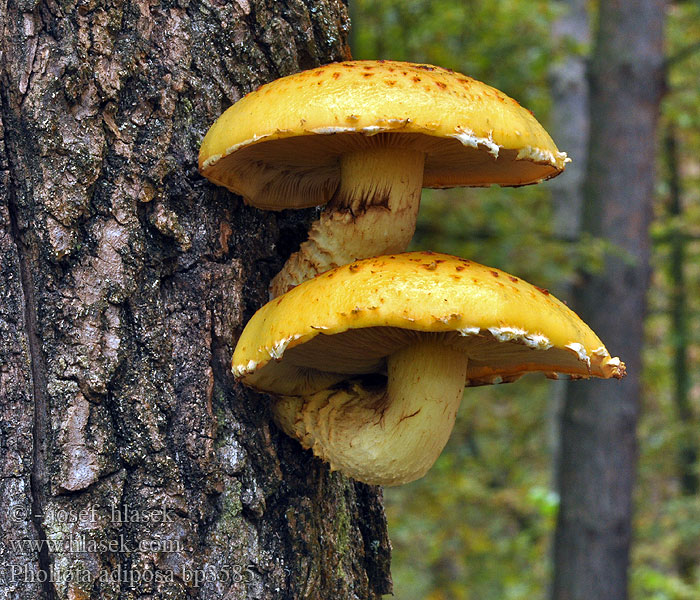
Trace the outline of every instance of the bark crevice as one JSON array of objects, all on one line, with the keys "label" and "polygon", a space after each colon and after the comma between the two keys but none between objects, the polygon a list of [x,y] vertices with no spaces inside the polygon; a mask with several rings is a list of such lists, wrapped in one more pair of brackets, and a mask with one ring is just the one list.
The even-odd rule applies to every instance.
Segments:
[{"label": "bark crevice", "polygon": [[[49,413],[47,383],[47,371],[39,331],[35,295],[35,287],[30,264],[18,224],[16,200],[10,188],[8,196],[8,210],[10,225],[10,234],[15,246],[18,258],[23,302],[24,324],[30,362],[30,369],[32,381],[33,418],[32,445],[32,464],[30,473],[31,507],[31,519],[37,539],[41,545],[37,554],[40,571],[47,574],[51,572],[51,562],[48,547],[46,543],[47,537],[43,522],[46,506],[47,463],[46,459],[49,434]],[[52,583],[48,579],[42,583],[45,600],[55,600]]]}]

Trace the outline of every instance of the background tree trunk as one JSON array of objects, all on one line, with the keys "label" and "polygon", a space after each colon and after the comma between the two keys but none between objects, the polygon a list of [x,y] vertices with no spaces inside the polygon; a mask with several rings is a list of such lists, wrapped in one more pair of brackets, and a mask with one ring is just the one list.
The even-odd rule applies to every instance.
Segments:
[{"label": "background tree trunk", "polygon": [[340,0],[197,2],[12,0],[0,4],[0,352],[0,541],[0,599],[224,598],[228,599],[375,598],[390,591],[389,549],[380,491],[333,473],[270,425],[267,398],[235,385],[228,368],[232,349],[245,322],[264,301],[268,282],[304,235],[311,211],[279,215],[244,207],[240,199],[203,181],[195,169],[199,143],[208,126],[232,102],[269,79],[347,57],[348,11]]},{"label": "background tree trunk", "polygon": [[[549,182],[553,208],[554,235],[565,244],[574,244],[580,240],[583,202],[583,183],[585,179],[589,129],[588,83],[586,75],[586,59],[590,41],[589,9],[587,0],[562,0],[555,3],[560,13],[552,28],[552,34],[561,58],[554,62],[549,72],[552,101],[552,133],[559,147],[565,149],[572,160],[563,173]],[[558,468],[561,452],[561,437],[560,432],[563,407],[569,381],[563,379],[550,384],[552,391],[548,414],[551,440],[554,490],[559,491]],[[570,303],[572,296],[571,284],[563,283],[553,290],[557,298]]]},{"label": "background tree trunk", "polygon": [[620,382],[593,381],[569,387],[562,428],[562,455],[560,465],[561,504],[555,539],[555,569],[553,596],[556,600],[591,599],[621,600],[627,597],[627,572],[631,534],[632,492],[636,463],[635,430],[639,399],[645,299],[649,274],[649,227],[652,211],[657,120],[663,88],[663,30],[665,6],[663,0],[640,0],[632,2],[601,0],[599,7],[599,24],[589,72],[591,122],[588,163],[584,191],[583,229],[611,243],[602,273],[585,273],[575,291],[574,308],[601,336],[613,354],[620,355],[628,365],[628,377]]}]

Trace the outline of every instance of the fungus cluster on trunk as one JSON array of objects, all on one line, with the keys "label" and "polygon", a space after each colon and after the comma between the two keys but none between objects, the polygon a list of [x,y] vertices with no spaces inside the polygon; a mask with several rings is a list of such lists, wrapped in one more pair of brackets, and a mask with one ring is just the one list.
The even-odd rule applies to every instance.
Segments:
[{"label": "fungus cluster on trunk", "polygon": [[526,372],[539,371],[550,377],[623,377],[626,368],[570,309],[547,293],[509,274],[441,253],[404,253],[413,235],[422,187],[521,185],[536,183],[560,174],[568,160],[530,112],[498,90],[466,76],[438,67],[391,61],[352,61],[328,65],[273,81],[237,101],[213,124],[201,146],[199,164],[202,175],[242,196],[248,204],[271,210],[326,205],[298,252],[292,255],[270,286],[271,301],[256,313],[243,331],[233,356],[233,372],[243,383],[275,395],[272,411],[278,425],[334,468],[366,483],[396,485],[421,477],[439,456],[450,434],[465,386],[513,381]]}]

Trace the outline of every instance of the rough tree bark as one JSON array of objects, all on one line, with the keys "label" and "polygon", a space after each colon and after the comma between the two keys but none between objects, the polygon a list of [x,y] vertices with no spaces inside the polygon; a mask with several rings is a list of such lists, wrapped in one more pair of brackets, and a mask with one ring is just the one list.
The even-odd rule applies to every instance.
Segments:
[{"label": "rough tree bark", "polygon": [[591,128],[584,196],[583,229],[610,242],[615,251],[609,252],[603,272],[584,274],[574,292],[574,309],[599,333],[612,353],[626,360],[629,376],[620,382],[591,381],[583,385],[571,385],[564,409],[560,471],[561,504],[555,539],[555,572],[552,597],[558,600],[622,600],[627,597],[627,572],[631,534],[632,492],[636,463],[635,431],[639,399],[645,298],[649,274],[649,228],[653,194],[657,120],[663,88],[663,30],[665,5],[663,0],[602,0],[599,5],[599,23],[589,71]]},{"label": "rough tree bark", "polygon": [[238,0],[234,2],[173,0],[11,0],[0,3],[0,587],[1,599],[241,598],[279,599],[376,598],[390,591],[389,549],[380,491],[333,473],[269,424],[267,398],[237,386],[228,372],[232,348],[245,322],[265,299],[268,282],[303,236],[311,211],[276,215],[244,207],[240,199],[205,182],[196,171],[198,143],[217,114],[245,93],[275,77],[347,57],[348,9],[341,0]]}]

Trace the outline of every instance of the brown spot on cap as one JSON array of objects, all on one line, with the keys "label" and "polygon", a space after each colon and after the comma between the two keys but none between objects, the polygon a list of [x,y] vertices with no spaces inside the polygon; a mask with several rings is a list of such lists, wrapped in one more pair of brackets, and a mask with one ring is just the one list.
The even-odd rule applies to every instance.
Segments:
[{"label": "brown spot on cap", "polygon": [[334,72],[332,76],[335,79],[337,79],[342,75],[338,72]]},{"label": "brown spot on cap", "polygon": [[509,277],[512,282],[517,283],[519,281],[518,278],[514,277],[515,276],[511,276]]},{"label": "brown spot on cap", "polygon": [[446,89],[447,87],[447,85],[443,82],[438,82],[440,81],[436,82],[436,85],[442,89]]},{"label": "brown spot on cap", "polygon": [[534,286],[536,289],[545,295],[550,295],[550,294],[549,290],[543,288],[537,287],[539,286]]},{"label": "brown spot on cap", "polygon": [[396,84],[396,80],[385,80],[385,83],[389,86],[394,86]]},{"label": "brown spot on cap", "polygon": [[495,277],[499,277],[499,273],[497,271],[491,270],[491,274]]}]

